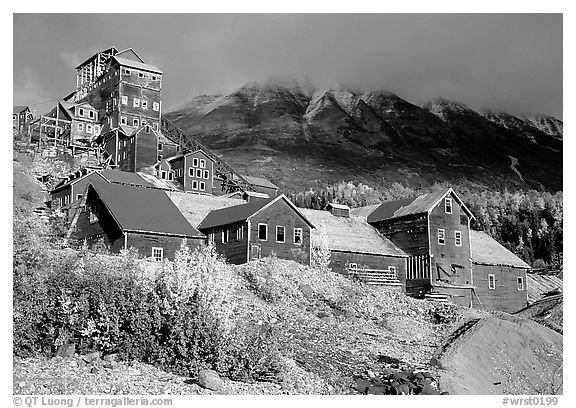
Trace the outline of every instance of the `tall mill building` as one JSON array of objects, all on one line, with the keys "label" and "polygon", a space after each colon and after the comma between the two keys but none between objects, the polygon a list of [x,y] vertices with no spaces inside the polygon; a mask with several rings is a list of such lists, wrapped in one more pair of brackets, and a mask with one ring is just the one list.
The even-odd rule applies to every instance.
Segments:
[{"label": "tall mill building", "polygon": [[98,139],[104,147],[104,154],[110,160],[110,164],[115,165],[121,170],[135,172],[154,165],[157,161],[174,154],[178,151],[178,145],[161,134],[160,127],[162,103],[161,99],[162,71],[158,68],[147,63],[131,48],[119,52],[114,46],[95,54],[77,67],[77,89],[66,100],[72,103],[88,103],[97,110],[101,129]]}]

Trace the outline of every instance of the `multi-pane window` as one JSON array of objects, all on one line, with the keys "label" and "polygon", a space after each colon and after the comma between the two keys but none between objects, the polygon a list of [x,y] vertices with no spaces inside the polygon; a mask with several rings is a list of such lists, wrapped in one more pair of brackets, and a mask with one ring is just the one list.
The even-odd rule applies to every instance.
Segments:
[{"label": "multi-pane window", "polygon": [[524,282],[523,277],[517,277],[517,289],[521,291],[522,290],[524,290]]},{"label": "multi-pane window", "polygon": [[196,176],[197,178],[201,178],[202,176],[202,170],[200,169],[196,169]]},{"label": "multi-pane window", "polygon": [[198,189],[198,182],[195,180],[193,180],[192,183],[192,189]]},{"label": "multi-pane window", "polygon": [[200,159],[200,166],[201,168],[205,168],[206,166],[206,160],[204,159]]},{"label": "multi-pane window", "polygon": [[131,75],[131,70],[126,68],[124,70],[124,74],[127,75]]},{"label": "multi-pane window", "polygon": [[82,123],[78,123],[78,131],[83,131],[84,129],[84,124]]},{"label": "multi-pane window", "polygon": [[205,190],[205,182],[201,181],[200,183],[199,181],[199,187],[200,185],[199,189],[201,190]]},{"label": "multi-pane window", "polygon": [[294,234],[293,238],[294,244],[299,245],[303,244],[302,243],[302,238],[303,232],[302,228],[294,228]]},{"label": "multi-pane window", "polygon": [[98,125],[94,125],[94,132],[97,136],[100,132],[100,126]]},{"label": "multi-pane window", "polygon": [[160,104],[157,102],[153,102],[153,110],[155,111],[159,111],[160,109]]},{"label": "multi-pane window", "polygon": [[284,243],[285,241],[285,230],[284,226],[276,226],[276,241],[280,243]]},{"label": "multi-pane window", "polygon": [[203,178],[205,179],[209,179],[209,174],[208,170],[204,170],[203,173]]},{"label": "multi-pane window", "polygon": [[128,96],[126,95],[122,95],[121,98],[121,104],[126,105],[128,104]]},{"label": "multi-pane window", "polygon": [[236,240],[238,241],[242,241],[243,239],[243,227],[242,225],[238,225],[236,229]]},{"label": "multi-pane window", "polygon": [[126,125],[127,123],[127,118],[125,116],[121,116],[120,121],[120,122],[122,125]]},{"label": "multi-pane window", "polygon": [[140,105],[140,99],[138,98],[134,98],[133,103],[133,107],[139,107]]},{"label": "multi-pane window", "polygon": [[153,124],[154,129],[157,130],[158,130],[158,124],[159,123],[155,122]]},{"label": "multi-pane window", "polygon": [[139,125],[139,119],[135,118],[133,120],[133,125],[134,127],[138,127]]},{"label": "multi-pane window", "polygon": [[447,214],[451,214],[452,212],[452,199],[450,198],[445,198],[445,211]]},{"label": "multi-pane window", "polygon": [[461,231],[455,231],[455,245],[458,246],[462,246],[462,235]]},{"label": "multi-pane window", "polygon": [[268,228],[267,224],[260,224],[262,223],[258,224],[258,239],[266,241],[267,239],[267,234]]},{"label": "multi-pane window", "polygon": [[438,244],[443,245],[445,245],[445,229],[438,229]]},{"label": "multi-pane window", "polygon": [[495,289],[495,276],[493,274],[489,274],[488,277],[488,285],[489,289]]},{"label": "multi-pane window", "polygon": [[154,261],[161,262],[163,259],[163,248],[161,247],[152,247],[152,259],[153,257]]},{"label": "multi-pane window", "polygon": [[229,242],[229,229],[227,228],[223,228],[222,231],[222,243],[224,244]]},{"label": "multi-pane window", "polygon": [[141,105],[142,109],[147,109],[148,107],[148,101],[146,100],[142,100],[142,101]]},{"label": "multi-pane window", "polygon": [[86,124],[86,130],[88,133],[92,133],[92,125],[90,124]]}]

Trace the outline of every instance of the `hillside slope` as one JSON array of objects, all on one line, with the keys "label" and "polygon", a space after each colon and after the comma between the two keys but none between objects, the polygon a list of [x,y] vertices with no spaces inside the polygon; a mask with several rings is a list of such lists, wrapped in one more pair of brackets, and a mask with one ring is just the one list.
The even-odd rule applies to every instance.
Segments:
[{"label": "hillside slope", "polygon": [[[219,153],[240,171],[269,177],[282,187],[303,188],[317,184],[317,180],[336,181],[345,180],[399,182],[413,186],[426,186],[434,182],[464,180],[472,185],[496,188],[544,188],[555,190],[562,188],[562,122],[554,118],[534,116],[523,118],[499,112],[477,112],[460,103],[437,98],[419,107],[386,90],[361,92],[343,88],[314,89],[287,82],[250,83],[226,94],[198,96],[183,106],[164,115],[172,121]],[[511,168],[509,156],[517,158],[523,178],[518,178]]]}]

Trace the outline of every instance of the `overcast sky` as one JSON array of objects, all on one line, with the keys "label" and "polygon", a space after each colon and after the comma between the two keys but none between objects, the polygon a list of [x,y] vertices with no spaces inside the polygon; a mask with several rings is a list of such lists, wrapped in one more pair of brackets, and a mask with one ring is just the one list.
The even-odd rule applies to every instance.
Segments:
[{"label": "overcast sky", "polygon": [[305,78],[320,85],[339,83],[359,89],[387,89],[414,103],[421,103],[432,97],[443,97],[460,101],[474,108],[489,107],[515,113],[538,112],[562,118],[562,14],[468,14],[464,15],[436,14],[271,14],[214,15],[184,14],[43,14],[14,14],[14,104],[30,105],[41,113],[49,106],[46,102],[61,98],[75,89],[75,66],[98,51],[114,45],[120,50],[131,47],[147,62],[159,67],[164,71],[163,100],[165,111],[184,103],[198,94],[230,90],[248,82],[286,76]]}]

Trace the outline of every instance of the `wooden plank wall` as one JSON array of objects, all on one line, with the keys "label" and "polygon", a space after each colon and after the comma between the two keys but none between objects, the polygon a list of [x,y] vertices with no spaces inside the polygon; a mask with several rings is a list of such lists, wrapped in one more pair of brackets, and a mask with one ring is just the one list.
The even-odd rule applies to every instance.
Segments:
[{"label": "wooden plank wall", "polygon": [[332,250],[331,255],[330,266],[333,271],[341,274],[348,275],[348,265],[351,263],[356,263],[360,269],[380,269],[385,270],[392,266],[396,268],[398,279],[401,283],[405,284],[406,278],[406,258],[395,257],[383,255],[355,253]]},{"label": "wooden plank wall", "polygon": [[[473,264],[473,276],[476,292],[480,300],[474,297],[474,307],[489,310],[498,310],[510,313],[516,312],[527,305],[526,270],[507,266],[494,266],[478,264]],[[489,289],[488,282],[488,275],[492,273],[495,277],[495,289]],[[518,290],[517,285],[517,278],[522,276],[524,283],[524,290]]]},{"label": "wooden plank wall", "polygon": [[428,254],[428,226],[426,216],[415,216],[374,223],[373,224],[380,232],[409,255],[421,255]]},{"label": "wooden plank wall", "polygon": [[[223,227],[213,229],[205,232],[208,236],[209,231],[214,234],[214,242],[216,251],[224,256],[227,261],[233,264],[242,264],[247,262],[248,240],[248,226],[246,222],[237,223]],[[228,229],[229,239],[228,243],[222,243],[222,232],[224,229]],[[241,227],[242,231],[242,240],[237,240],[236,229]]]},{"label": "wooden plank wall", "polygon": [[[142,233],[126,232],[128,248],[132,247],[138,250],[139,256],[146,257],[152,256],[152,247],[163,247],[164,257],[173,260],[176,253],[179,249],[182,243],[183,238],[181,237],[151,234]],[[186,244],[192,251],[196,248],[205,246],[205,239],[201,238],[189,238],[185,240]]]}]

